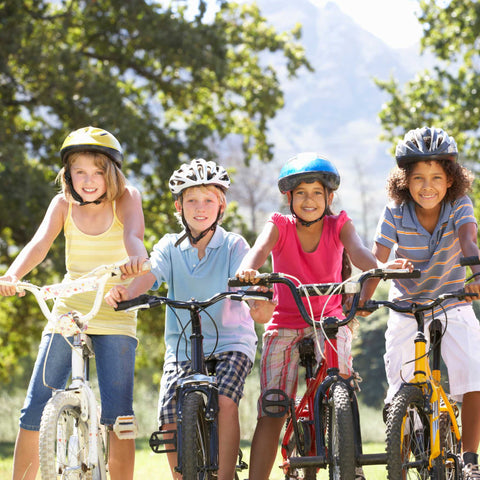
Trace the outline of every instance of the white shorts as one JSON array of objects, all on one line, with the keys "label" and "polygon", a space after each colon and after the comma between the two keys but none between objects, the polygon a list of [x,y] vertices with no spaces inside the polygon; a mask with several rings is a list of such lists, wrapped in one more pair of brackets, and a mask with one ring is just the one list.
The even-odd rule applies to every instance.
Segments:
[{"label": "white shorts", "polygon": [[[480,345],[480,325],[471,305],[464,305],[447,310],[447,327],[443,337],[441,347],[442,357],[448,370],[449,388],[450,394],[454,400],[461,402],[465,393],[476,391],[480,391],[480,356],[478,352]],[[416,320],[396,312],[390,311],[385,337],[386,341],[386,352],[384,356],[386,373],[389,388],[384,403],[390,403],[394,395],[403,383],[412,380],[414,369],[413,360],[415,356],[414,341],[417,329]],[[428,331],[431,320],[427,320],[425,326],[428,350],[430,342]],[[445,316],[439,315],[443,327],[445,328]]]}]

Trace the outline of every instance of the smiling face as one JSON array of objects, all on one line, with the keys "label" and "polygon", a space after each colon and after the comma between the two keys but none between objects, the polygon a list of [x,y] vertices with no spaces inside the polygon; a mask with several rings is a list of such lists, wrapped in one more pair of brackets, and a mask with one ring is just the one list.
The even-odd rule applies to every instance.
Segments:
[{"label": "smiling face", "polygon": [[199,187],[191,187],[186,189],[182,194],[181,200],[175,202],[176,209],[180,214],[183,210],[183,214],[193,236],[197,236],[202,232],[208,229],[215,222],[220,211],[224,211],[224,206],[221,202],[219,192],[217,188],[213,186],[206,187],[203,186]]},{"label": "smiling face", "polygon": [[420,161],[415,164],[408,179],[408,185],[410,193],[417,206],[427,211],[428,210],[434,211],[440,209],[441,203],[445,197],[448,188],[452,185],[452,181],[447,175],[441,164],[435,161]]},{"label": "smiling face", "polygon": [[74,189],[82,198],[86,202],[92,202],[100,198],[107,191],[107,186],[104,169],[97,165],[94,155],[86,154],[79,154],[72,163],[70,167],[70,172]]},{"label": "smiling face", "polygon": [[320,181],[316,181],[312,183],[301,182],[293,191],[288,192],[288,198],[290,202],[293,198],[292,205],[293,210],[298,217],[307,222],[315,220],[321,217],[325,211],[326,205],[330,206],[333,199],[333,192],[328,192]]}]

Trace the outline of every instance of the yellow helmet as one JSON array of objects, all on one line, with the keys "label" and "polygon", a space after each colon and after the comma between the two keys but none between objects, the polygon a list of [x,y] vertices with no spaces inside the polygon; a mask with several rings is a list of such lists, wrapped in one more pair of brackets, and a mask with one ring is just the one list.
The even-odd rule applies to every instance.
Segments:
[{"label": "yellow helmet", "polygon": [[121,145],[113,135],[107,131],[96,127],[88,126],[71,132],[66,138],[61,148],[60,153],[64,166],[69,155],[74,152],[81,151],[91,151],[106,154],[120,169],[123,161],[123,153]]}]

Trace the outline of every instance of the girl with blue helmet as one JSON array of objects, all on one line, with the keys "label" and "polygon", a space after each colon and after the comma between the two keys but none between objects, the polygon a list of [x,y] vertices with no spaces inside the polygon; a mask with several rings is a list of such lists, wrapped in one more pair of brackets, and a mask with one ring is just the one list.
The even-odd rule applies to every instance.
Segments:
[{"label": "girl with blue helmet", "polygon": [[[339,187],[340,177],[336,168],[330,161],[314,152],[305,152],[295,156],[282,167],[277,184],[282,194],[286,194],[292,215],[273,213],[250,251],[243,260],[237,272],[237,278],[252,281],[271,253],[273,261],[273,271],[285,273],[295,277],[303,284],[342,281],[344,250],[355,266],[362,270],[366,270],[377,267],[376,258],[362,243],[350,219],[344,210],[335,216],[330,209],[335,191]],[[263,348],[261,362],[261,395],[269,389],[281,389],[291,398],[295,399],[298,373],[299,355],[297,346],[301,340],[314,335],[314,329],[306,324],[300,314],[291,295],[282,285],[276,284],[274,288],[276,305],[263,337]],[[286,417],[268,417],[262,409],[259,397],[258,420],[252,443],[249,479],[254,480],[267,480],[276,457],[278,441]],[[343,318],[341,295],[335,295],[326,302],[326,297],[311,297],[310,301],[316,320],[322,315]],[[337,337],[340,368],[344,376],[352,374],[351,349],[352,332],[348,327],[341,327]],[[362,293],[366,300],[373,292],[370,286]],[[364,478],[360,468],[356,478]]]}]

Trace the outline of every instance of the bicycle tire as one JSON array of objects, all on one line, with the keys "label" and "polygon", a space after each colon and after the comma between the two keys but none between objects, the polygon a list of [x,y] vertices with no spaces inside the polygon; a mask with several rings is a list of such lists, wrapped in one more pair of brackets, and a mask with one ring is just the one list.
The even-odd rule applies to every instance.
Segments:
[{"label": "bicycle tire", "polygon": [[210,452],[210,442],[207,422],[205,418],[205,408],[203,396],[195,392],[191,392],[185,396],[183,405],[181,443],[182,447],[181,460],[182,476],[183,480],[212,480],[216,477],[216,473],[205,469],[209,462]]},{"label": "bicycle tire", "polygon": [[72,392],[61,392],[54,395],[47,404],[42,415],[39,436],[39,451],[41,476],[42,480],[74,479],[79,480],[94,480],[102,478],[101,469],[102,464],[99,460],[93,470],[88,468],[89,442],[89,421],[81,418],[81,411],[80,398]]},{"label": "bicycle tire", "polygon": [[444,479],[447,480],[456,480],[461,474],[457,470],[458,463],[456,463],[452,457],[453,456],[459,457],[461,453],[461,442],[457,440],[454,432],[452,428],[452,421],[448,412],[445,411],[440,413],[440,447],[443,453]]},{"label": "bicycle tire", "polygon": [[331,388],[331,392],[329,398],[328,440],[329,460],[329,476],[330,480],[354,480],[356,461],[355,454],[354,431],[353,415],[348,387],[343,382],[337,382]]},{"label": "bicycle tire", "polygon": [[442,479],[442,460],[441,456],[434,459],[433,466],[429,469],[430,445],[430,432],[429,419],[424,410],[424,400],[422,390],[415,386],[404,386],[395,396],[390,407],[387,422],[386,450],[387,454],[387,478],[390,480],[423,479],[427,480],[433,478]]}]

